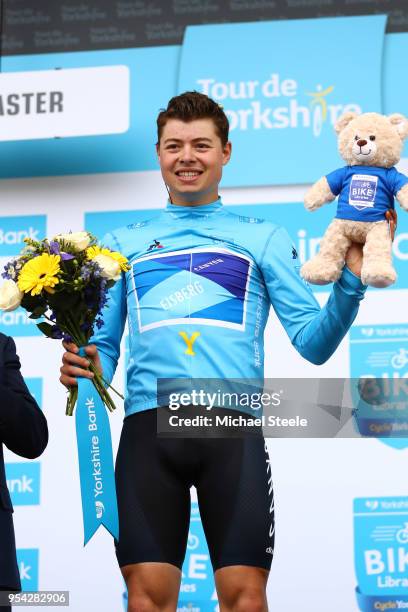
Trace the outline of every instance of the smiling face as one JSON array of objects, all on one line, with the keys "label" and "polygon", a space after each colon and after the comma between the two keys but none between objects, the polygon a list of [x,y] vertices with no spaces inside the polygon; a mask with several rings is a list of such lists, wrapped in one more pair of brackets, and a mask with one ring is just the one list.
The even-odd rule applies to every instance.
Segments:
[{"label": "smiling face", "polygon": [[157,151],[163,179],[168,186],[172,203],[177,205],[192,206],[207,204],[215,201],[218,197],[218,187],[221,179],[223,166],[229,161],[231,154],[231,142],[223,146],[213,121],[208,118],[186,122],[176,119],[169,119],[164,126],[160,140],[157,146]]}]

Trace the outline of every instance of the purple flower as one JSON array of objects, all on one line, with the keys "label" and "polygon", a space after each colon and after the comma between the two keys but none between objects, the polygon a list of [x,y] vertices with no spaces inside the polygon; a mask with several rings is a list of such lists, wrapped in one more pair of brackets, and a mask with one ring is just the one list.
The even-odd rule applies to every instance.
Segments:
[{"label": "purple flower", "polygon": [[60,328],[56,325],[54,325],[51,331],[52,338],[55,339],[61,339],[65,336],[64,335]]},{"label": "purple flower", "polygon": [[4,267],[4,271],[5,270],[2,274],[2,277],[6,279],[13,280],[15,281],[17,276],[16,268],[15,263],[14,261],[10,261],[12,262],[8,262]]},{"label": "purple flower", "polygon": [[59,255],[60,253],[60,246],[58,242],[56,241],[52,241],[48,244],[50,244],[50,253],[55,255]]},{"label": "purple flower", "polygon": [[56,241],[51,241],[50,244],[50,253],[56,255],[60,255],[60,256],[63,261],[68,260],[74,259],[74,256],[64,252],[61,252],[59,243]]},{"label": "purple flower", "polygon": [[81,267],[80,272],[80,276],[83,281],[87,282],[91,280],[91,276],[94,279],[99,279],[101,272],[100,268],[97,263],[93,261],[89,261],[84,263]]},{"label": "purple flower", "polygon": [[92,271],[92,267],[89,262],[87,262],[81,266],[80,273],[80,278],[85,282],[89,281]]},{"label": "purple flower", "polygon": [[4,265],[4,271],[1,276],[6,279],[13,280],[10,275],[8,269],[9,271],[9,266],[8,263],[5,267]]}]

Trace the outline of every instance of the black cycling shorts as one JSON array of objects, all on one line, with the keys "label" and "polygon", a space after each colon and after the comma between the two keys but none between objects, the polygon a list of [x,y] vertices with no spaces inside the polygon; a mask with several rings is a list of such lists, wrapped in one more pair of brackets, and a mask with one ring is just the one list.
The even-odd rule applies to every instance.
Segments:
[{"label": "black cycling shorts", "polygon": [[119,517],[119,540],[115,542],[119,566],[143,562],[158,562],[169,563],[181,569],[185,555],[190,519],[190,486],[196,486],[200,513],[214,571],[224,566],[245,565],[270,569],[274,545],[274,505],[270,461],[263,437],[215,438],[162,438],[157,436],[156,409],[151,409],[125,417],[116,463],[116,481]]}]

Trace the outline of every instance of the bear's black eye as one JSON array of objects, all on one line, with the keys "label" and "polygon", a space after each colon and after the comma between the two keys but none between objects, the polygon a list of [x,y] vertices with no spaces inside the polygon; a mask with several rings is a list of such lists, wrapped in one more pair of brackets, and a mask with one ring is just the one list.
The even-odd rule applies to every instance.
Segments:
[{"label": "bear's black eye", "polygon": [[358,141],[359,140],[359,136],[357,134],[355,137],[355,141]]},{"label": "bear's black eye", "polygon": [[371,141],[375,141],[376,138],[375,135],[370,135],[370,137],[369,137]]}]

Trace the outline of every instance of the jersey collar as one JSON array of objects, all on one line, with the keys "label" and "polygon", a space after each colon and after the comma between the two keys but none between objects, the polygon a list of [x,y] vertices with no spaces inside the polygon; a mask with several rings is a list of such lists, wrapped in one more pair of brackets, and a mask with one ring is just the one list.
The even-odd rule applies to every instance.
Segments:
[{"label": "jersey collar", "polygon": [[167,202],[165,211],[170,214],[174,218],[206,218],[221,211],[223,206],[220,197],[217,200],[211,203],[203,205],[193,206],[186,206],[174,205],[169,201]]}]

